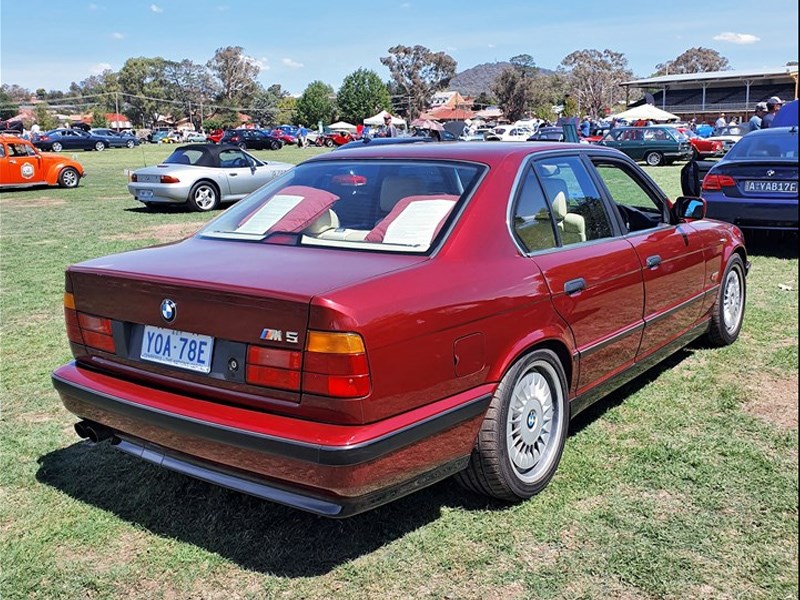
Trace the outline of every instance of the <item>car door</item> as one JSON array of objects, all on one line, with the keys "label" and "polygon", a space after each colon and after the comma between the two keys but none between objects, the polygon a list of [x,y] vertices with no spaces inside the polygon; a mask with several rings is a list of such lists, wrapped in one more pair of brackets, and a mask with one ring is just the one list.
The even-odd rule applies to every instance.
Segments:
[{"label": "car door", "polygon": [[643,272],[645,305],[644,310],[644,330],[641,346],[637,354],[637,362],[690,329],[700,316],[703,301],[706,272],[704,245],[698,232],[688,223],[672,224],[666,200],[658,189],[637,166],[618,158],[593,156],[591,160],[602,183],[600,187],[615,209],[626,239],[635,250]]},{"label": "car door", "polygon": [[590,171],[591,166],[584,163],[578,154],[560,154],[535,160],[526,176],[514,219],[517,236],[541,271],[549,287],[554,307],[569,326],[573,334],[578,368],[573,383],[575,392],[580,395],[633,364],[640,343],[643,326],[644,293],[640,261],[633,247],[622,235],[604,202]]},{"label": "car door", "polygon": [[230,199],[238,199],[250,193],[273,178],[274,175],[263,162],[259,161],[239,148],[220,151],[220,164],[224,169],[230,192]]}]

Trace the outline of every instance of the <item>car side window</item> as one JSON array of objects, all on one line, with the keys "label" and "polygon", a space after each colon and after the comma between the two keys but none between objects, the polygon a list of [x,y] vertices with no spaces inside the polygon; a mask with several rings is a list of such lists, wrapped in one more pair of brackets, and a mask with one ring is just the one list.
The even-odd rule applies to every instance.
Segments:
[{"label": "car side window", "polygon": [[599,192],[583,162],[576,156],[546,158],[536,162],[534,168],[551,208],[558,233],[563,245],[611,237],[613,233],[610,219]]},{"label": "car side window", "polygon": [[5,149],[4,145],[0,144],[0,158],[4,158],[5,156]]},{"label": "car side window", "polygon": [[248,160],[243,152],[237,149],[233,150],[225,150],[220,152],[219,157],[221,167],[226,168],[237,168],[249,166]]},{"label": "car side window", "polygon": [[614,162],[595,161],[595,166],[620,214],[628,232],[632,232],[651,229],[669,221],[666,208],[660,198],[654,197],[650,191],[629,170],[627,166]]},{"label": "car side window", "polygon": [[513,214],[513,230],[520,244],[529,252],[549,249],[557,246],[553,221],[549,205],[532,169],[528,168],[527,174],[519,188],[515,202]]}]

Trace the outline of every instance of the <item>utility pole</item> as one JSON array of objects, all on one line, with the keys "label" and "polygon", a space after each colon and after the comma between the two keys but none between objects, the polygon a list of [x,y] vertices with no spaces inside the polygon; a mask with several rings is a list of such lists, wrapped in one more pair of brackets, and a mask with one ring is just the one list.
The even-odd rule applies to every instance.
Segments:
[{"label": "utility pole", "polygon": [[116,130],[117,128],[117,130],[121,129],[119,121],[119,109],[118,92],[114,91],[115,99],[115,120],[117,124]]}]

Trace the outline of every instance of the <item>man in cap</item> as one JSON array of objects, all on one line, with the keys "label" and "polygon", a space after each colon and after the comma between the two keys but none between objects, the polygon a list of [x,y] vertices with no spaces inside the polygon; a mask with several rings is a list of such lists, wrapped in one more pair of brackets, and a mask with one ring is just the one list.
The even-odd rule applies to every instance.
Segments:
[{"label": "man in cap", "polygon": [[773,96],[766,101],[767,113],[762,118],[762,128],[765,129],[770,127],[774,119],[775,115],[781,107],[783,103],[779,97]]},{"label": "man in cap", "polygon": [[725,118],[725,112],[721,113],[720,114],[719,118],[715,121],[715,128],[719,129],[726,126],[727,122]]},{"label": "man in cap", "polygon": [[392,122],[392,116],[388,113],[384,115],[384,137],[397,137],[398,133],[396,128]]},{"label": "man in cap", "polygon": [[752,116],[749,121],[751,131],[762,128],[762,119],[767,111],[767,106],[765,102],[758,102],[755,107],[754,112]]}]

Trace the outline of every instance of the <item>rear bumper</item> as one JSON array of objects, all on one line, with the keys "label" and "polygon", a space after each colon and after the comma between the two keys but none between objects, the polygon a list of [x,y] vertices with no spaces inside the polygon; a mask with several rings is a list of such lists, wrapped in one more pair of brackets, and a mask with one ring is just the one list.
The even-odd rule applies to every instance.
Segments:
[{"label": "rear bumper", "polygon": [[378,506],[464,469],[494,388],[488,385],[377,423],[359,426],[321,424],[217,404],[124,381],[68,363],[52,374],[53,383],[67,409],[78,416],[112,428],[119,448],[161,466],[246,493],[325,516],[344,517]]},{"label": "rear bumper", "polygon": [[720,193],[714,193],[702,192],[707,204],[707,217],[731,223],[745,229],[798,230],[798,198],[780,200],[727,197]]}]

